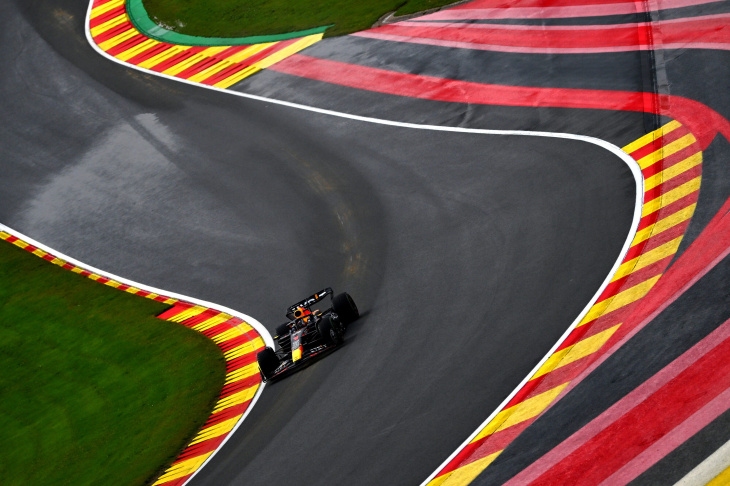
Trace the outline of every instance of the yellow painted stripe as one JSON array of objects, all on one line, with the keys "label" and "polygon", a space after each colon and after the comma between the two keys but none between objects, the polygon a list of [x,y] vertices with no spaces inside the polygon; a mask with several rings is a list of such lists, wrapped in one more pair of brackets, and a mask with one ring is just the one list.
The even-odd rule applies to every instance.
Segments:
[{"label": "yellow painted stripe", "polygon": [[150,48],[151,48],[161,43],[157,41],[152,39],[148,39],[114,56],[123,61],[127,61],[135,56],[144,52]]},{"label": "yellow painted stripe", "polygon": [[125,41],[138,34],[138,33],[135,29],[131,29],[122,33],[117,36],[98,44],[101,49],[106,51]]},{"label": "yellow painted stripe", "polygon": [[632,244],[632,247],[644,241],[650,237],[657,235],[683,222],[692,217],[697,203],[694,203],[674,213],[669,216],[658,221],[654,224],[647,227],[637,233]]},{"label": "yellow painted stripe", "polygon": [[555,353],[551,356],[531,379],[535,379],[546,374],[598,351],[620,326],[619,324],[597,334],[582,340]]},{"label": "yellow painted stripe", "polygon": [[111,280],[107,281],[109,282],[105,282],[105,285],[115,288],[118,288],[121,284],[118,282]]},{"label": "yellow painted stripe", "polygon": [[153,67],[160,63],[165,61],[170,58],[187,50],[191,48],[188,46],[171,46],[171,47],[140,63],[137,65],[143,68],[148,69]]},{"label": "yellow painted stripe", "polygon": [[459,468],[444,475],[438,477],[429,482],[427,486],[465,486],[469,484],[485,469],[503,452],[499,451],[490,455]]},{"label": "yellow painted stripe", "polygon": [[212,451],[180,462],[170,467],[153,485],[154,486],[161,485],[189,475],[193,473],[200,468],[200,467],[214,451]]},{"label": "yellow painted stripe", "polygon": [[141,290],[135,287],[130,287],[124,291],[133,294],[135,294]]},{"label": "yellow painted stripe", "polygon": [[652,142],[656,139],[680,127],[680,123],[676,121],[671,121],[662,127],[647,134],[622,148],[622,150],[630,154],[640,148]]},{"label": "yellow painted stripe", "polygon": [[90,19],[93,19],[109,11],[124,5],[126,0],[112,0],[96,7],[91,11],[90,15]]},{"label": "yellow painted stripe", "polygon": [[679,151],[696,142],[695,137],[690,133],[664,146],[652,153],[642,158],[637,161],[642,170]]},{"label": "yellow painted stripe", "polygon": [[645,191],[652,189],[665,181],[669,180],[702,163],[702,152],[697,152],[691,156],[653,176],[645,179]]},{"label": "yellow painted stripe", "polygon": [[258,388],[258,384],[220,400],[215,406],[213,410],[213,414],[225,409],[245,402],[251,400],[254,396]]},{"label": "yellow painted stripe", "polygon": [[249,377],[259,373],[258,363],[255,362],[231,372],[226,375],[225,384],[229,384]]},{"label": "yellow painted stripe", "polygon": [[228,360],[234,359],[249,353],[263,346],[264,346],[263,341],[259,336],[253,340],[230,350],[224,354],[225,359]]},{"label": "yellow painted stripe", "polygon": [[217,73],[235,64],[226,59],[223,60],[218,62],[198,73],[188,78],[191,82],[200,82]]},{"label": "yellow painted stripe", "polygon": [[682,235],[653,249],[643,253],[638,257],[622,264],[611,281],[615,281],[652,264],[677,252],[677,250],[682,240]]},{"label": "yellow painted stripe", "polygon": [[254,65],[246,68],[236,73],[231,76],[220,81],[213,86],[222,88],[226,88],[255,73],[261,70],[261,69]]},{"label": "yellow painted stripe", "polygon": [[662,207],[670,204],[693,192],[699,190],[701,182],[701,176],[700,176],[683,184],[644,204],[642,211],[642,217],[657,211]]},{"label": "yellow painted stripe", "polygon": [[228,58],[229,61],[236,63],[240,62],[250,57],[275,44],[275,41],[270,43],[265,43],[252,45],[244,50],[233,55]]},{"label": "yellow painted stripe", "polygon": [[212,438],[226,434],[232,430],[242,415],[239,415],[233,418],[204,429],[200,431],[190,443],[188,447]]},{"label": "yellow painted stripe", "polygon": [[321,33],[304,37],[296,42],[277,52],[263,59],[255,64],[260,70],[268,67],[317,42],[323,37],[323,33]]},{"label": "yellow painted stripe", "polygon": [[708,483],[707,482],[707,486],[726,486],[730,484],[730,467],[722,472]]},{"label": "yellow painted stripe", "polygon": [[207,58],[208,57],[201,54],[202,53],[198,53],[179,63],[173,66],[162,72],[165,74],[171,75],[173,76],[178,74],[186,69],[191,66]]},{"label": "yellow painted stripe", "polygon": [[28,243],[25,242],[21,240],[17,240],[13,242],[14,245],[24,249],[28,246],[29,246]]},{"label": "yellow painted stripe", "polygon": [[244,322],[243,322],[239,324],[235,327],[243,334],[244,334],[252,330],[253,328],[248,323]]},{"label": "yellow painted stripe", "polygon": [[43,250],[39,248],[38,248],[31,253],[42,258],[49,254]]},{"label": "yellow painted stripe", "polygon": [[211,338],[213,340],[217,343],[221,343],[228,340],[242,335],[241,331],[236,328],[233,328],[216,335]]},{"label": "yellow painted stripe", "polygon": [[569,383],[565,383],[547,391],[523,401],[507,409],[501,411],[497,415],[471,442],[476,442],[490,435],[499,430],[502,430],[534,417],[547,407]]},{"label": "yellow painted stripe", "polygon": [[196,306],[191,307],[180,313],[167,319],[168,321],[175,322],[181,322],[191,317],[197,316],[199,314],[207,310],[207,308],[199,305],[194,305]]},{"label": "yellow painted stripe", "polygon": [[596,319],[601,316],[607,314],[632,303],[641,298],[651,289],[661,276],[660,274],[621,292],[612,297],[605,300],[594,305],[578,325],[581,326]]},{"label": "yellow painted stripe", "polygon": [[105,3],[94,8],[92,10],[89,17],[89,20],[92,20],[112,10],[124,5],[125,0],[114,0]]},{"label": "yellow painted stripe", "polygon": [[97,26],[90,29],[91,35],[94,37],[109,30],[114,27],[129,21],[129,17],[125,12]]},{"label": "yellow painted stripe", "polygon": [[197,331],[201,332],[211,328],[217,325],[230,319],[231,317],[229,314],[222,313],[205,320],[199,323],[191,328]]}]

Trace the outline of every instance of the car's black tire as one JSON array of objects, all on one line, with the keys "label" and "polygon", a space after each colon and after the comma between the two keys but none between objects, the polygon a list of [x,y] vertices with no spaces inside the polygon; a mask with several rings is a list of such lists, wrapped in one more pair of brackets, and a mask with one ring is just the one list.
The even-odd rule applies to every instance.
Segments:
[{"label": "car's black tire", "polygon": [[348,293],[342,293],[335,296],[332,300],[332,307],[334,311],[338,316],[341,322],[345,325],[349,324],[354,321],[359,317],[359,311],[354,301]]},{"label": "car's black tire", "polygon": [[290,332],[290,329],[288,323],[283,324],[276,327],[276,336],[279,337],[288,336]]},{"label": "car's black tire", "polygon": [[267,347],[258,353],[257,354],[257,361],[263,378],[268,381],[273,375],[280,364],[279,360],[274,351],[271,347]]},{"label": "car's black tire", "polygon": [[317,324],[318,330],[323,339],[329,344],[334,344],[336,345],[342,343],[342,337],[335,322],[333,322],[333,316],[327,315],[320,320]]}]

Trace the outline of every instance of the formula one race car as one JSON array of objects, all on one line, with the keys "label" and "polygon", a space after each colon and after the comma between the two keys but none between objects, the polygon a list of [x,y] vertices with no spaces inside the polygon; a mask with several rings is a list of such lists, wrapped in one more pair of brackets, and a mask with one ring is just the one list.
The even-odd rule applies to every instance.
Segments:
[{"label": "formula one race car", "polygon": [[[305,366],[322,356],[324,352],[338,347],[342,342],[347,326],[359,317],[359,311],[349,294],[343,293],[333,296],[332,288],[327,288],[289,307],[286,316],[290,321],[277,327],[275,339],[279,348],[276,352],[269,346],[257,354],[257,361],[263,381],[268,382],[281,378]],[[323,311],[312,310],[312,306],[321,301],[328,295],[331,296],[331,307]]]}]

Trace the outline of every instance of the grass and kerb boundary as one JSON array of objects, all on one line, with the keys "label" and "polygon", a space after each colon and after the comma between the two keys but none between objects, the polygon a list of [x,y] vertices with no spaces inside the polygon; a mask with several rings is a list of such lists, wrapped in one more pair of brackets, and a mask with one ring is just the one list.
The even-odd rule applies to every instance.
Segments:
[{"label": "grass and kerb boundary", "polygon": [[0,377],[0,440],[4,445],[0,454],[0,476],[6,485],[57,484],[143,485],[152,482],[186,445],[208,418],[222,387],[226,370],[222,351],[207,337],[183,326],[155,318],[170,305],[111,288],[52,264],[5,241],[0,241],[0,367],[3,371]]}]

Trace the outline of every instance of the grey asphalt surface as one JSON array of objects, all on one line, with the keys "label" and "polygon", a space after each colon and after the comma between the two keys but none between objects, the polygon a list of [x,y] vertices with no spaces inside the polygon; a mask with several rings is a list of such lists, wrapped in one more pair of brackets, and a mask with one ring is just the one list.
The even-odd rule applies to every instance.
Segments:
[{"label": "grey asphalt surface", "polygon": [[[615,261],[629,230],[635,197],[633,178],[624,163],[607,151],[583,142],[529,137],[452,134],[380,126],[319,115],[207,91],[129,71],[98,56],[82,34],[86,0],[19,0],[0,4],[2,74],[0,78],[0,221],[86,263],[134,280],[229,306],[256,317],[271,330],[283,321],[284,307],[325,286],[352,293],[363,313],[340,350],[302,372],[268,388],[245,423],[192,484],[418,484],[462,442],[528,373],[589,301]],[[615,128],[608,117],[595,129],[619,140],[644,129],[642,123]],[[585,126],[581,113],[573,112],[561,122],[565,128]],[[414,104],[426,117],[432,103]]]}]

